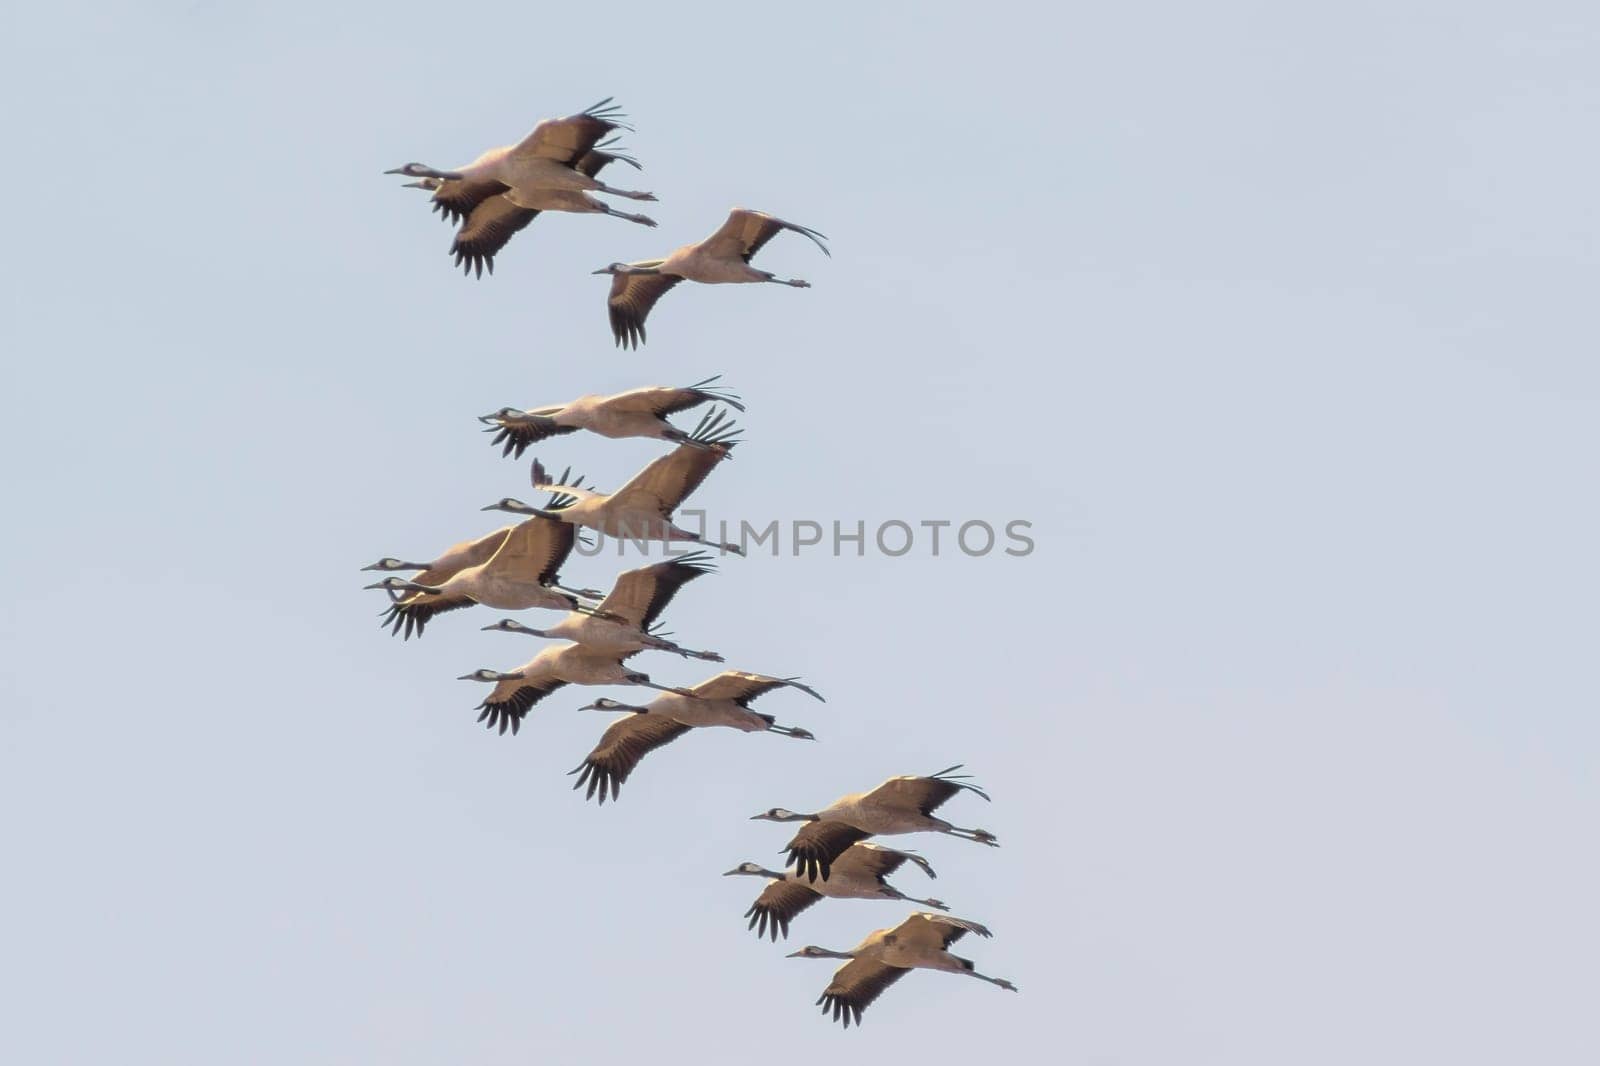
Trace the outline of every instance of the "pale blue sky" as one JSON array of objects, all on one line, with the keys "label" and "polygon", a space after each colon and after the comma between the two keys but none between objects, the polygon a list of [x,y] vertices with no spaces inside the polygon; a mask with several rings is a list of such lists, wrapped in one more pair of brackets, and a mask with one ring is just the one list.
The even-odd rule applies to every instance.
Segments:
[{"label": "pale blue sky", "polygon": [[[395,2],[328,11],[309,4],[13,5],[0,18],[11,198],[4,272],[6,559],[0,795],[7,822],[0,1058],[15,1063],[624,1063],[637,1054],[803,1064],[829,1052],[946,1062],[1025,1042],[1070,1062],[1132,1064],[1591,1063],[1600,1052],[1597,809],[1596,214],[1600,15],[1587,3],[895,7],[480,4],[468,9]],[[583,804],[565,778],[607,721],[553,696],[513,742],[475,727],[467,669],[521,663],[535,648],[458,614],[406,645],[379,632],[358,566],[382,554],[423,555],[496,524],[477,507],[526,490],[526,466],[491,454],[472,417],[492,408],[719,373],[748,400],[747,441],[696,499],[736,519],[1031,519],[1038,548],[1030,558],[733,559],[671,607],[670,628],[752,670],[804,674],[830,701],[775,693],[762,708],[817,732],[818,745],[722,732],[685,738],[646,761],[613,807]],[[997,934],[961,949],[1023,994],[929,973],[901,982],[846,1036],[811,1006],[832,968],[753,940],[740,917],[758,883],[716,876],[744,858],[774,863],[786,828],[745,819],[961,760],[995,799],[952,803],[951,819],[994,829],[1004,848],[917,838],[941,874],[932,891]],[[660,230],[590,217],[543,217],[506,248],[493,280],[466,282],[449,267],[447,229],[382,170],[415,159],[446,167],[609,94],[628,110]],[[798,239],[774,241],[760,262],[814,289],[678,289],[657,308],[643,352],[612,349],[595,268],[699,239],[736,203],[776,212],[831,235],[833,260]],[[613,487],[657,451],[650,444],[564,437],[539,453]],[[893,904],[835,903],[797,919],[791,943],[843,947],[905,912]],[[607,584],[614,562],[574,560],[574,581]],[[692,683],[701,665],[656,657],[656,676]]]}]

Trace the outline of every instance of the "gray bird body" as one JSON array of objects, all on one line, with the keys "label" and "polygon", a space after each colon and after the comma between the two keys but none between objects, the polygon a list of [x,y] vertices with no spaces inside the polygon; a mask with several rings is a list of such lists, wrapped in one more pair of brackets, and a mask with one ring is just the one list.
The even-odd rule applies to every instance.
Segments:
[{"label": "gray bird body", "polygon": [[972,961],[952,954],[947,947],[968,932],[987,938],[993,934],[981,924],[943,914],[915,912],[895,927],[876,930],[848,951],[836,951],[810,945],[788,956],[792,958],[830,958],[847,960],[837,971],[817,1001],[825,1014],[830,1013],[848,1029],[852,1021],[859,1025],[862,1013],[887,988],[913,969],[926,969],[966,975],[1014,992],[1018,990],[1010,981],[977,973]]}]

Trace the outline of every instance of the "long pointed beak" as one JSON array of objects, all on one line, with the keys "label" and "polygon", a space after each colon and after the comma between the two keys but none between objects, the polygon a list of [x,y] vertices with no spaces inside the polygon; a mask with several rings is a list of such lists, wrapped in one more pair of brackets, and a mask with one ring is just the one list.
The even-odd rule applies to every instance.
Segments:
[{"label": "long pointed beak", "polygon": [[380,564],[374,563],[360,568],[361,571],[379,571],[383,569]]},{"label": "long pointed beak", "polygon": [[785,957],[789,958],[806,957],[803,950],[787,954]]},{"label": "long pointed beak", "polygon": [[478,420],[486,424],[494,425],[499,423],[500,419],[500,413],[497,412],[486,415],[478,416]]},{"label": "long pointed beak", "polygon": [[596,275],[611,273],[610,272],[609,268],[603,268],[590,272]]},{"label": "long pointed beak", "polygon": [[737,868],[726,872],[721,876],[729,876],[738,875],[744,872]]},{"label": "long pointed beak", "polygon": [[384,171],[383,174],[390,175],[405,174],[406,172],[404,167],[396,168]]},{"label": "long pointed beak", "polygon": [[765,820],[766,818],[765,812],[751,817],[747,820]]},{"label": "long pointed beak", "polygon": [[378,582],[362,587],[366,590],[379,589],[388,589],[389,586],[384,582]]}]

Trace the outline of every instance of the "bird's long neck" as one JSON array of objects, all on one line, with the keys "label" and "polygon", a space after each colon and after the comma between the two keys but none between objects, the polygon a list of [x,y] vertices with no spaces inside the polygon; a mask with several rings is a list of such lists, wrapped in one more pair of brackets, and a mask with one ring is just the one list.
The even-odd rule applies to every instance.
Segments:
[{"label": "bird's long neck", "polygon": [[414,171],[417,175],[442,181],[457,181],[462,180],[464,176],[461,172],[453,171],[443,171],[427,166],[420,166]]},{"label": "bird's long neck", "polygon": [[844,960],[850,960],[856,957],[854,952],[847,952],[835,951],[830,949],[818,948],[816,953],[820,956]]},{"label": "bird's long neck", "polygon": [[[560,511],[554,511],[535,507],[516,501],[517,506],[493,505],[483,508],[485,510],[498,510],[514,514],[540,517],[556,521],[567,521]],[[541,487],[535,485],[536,489]]]}]

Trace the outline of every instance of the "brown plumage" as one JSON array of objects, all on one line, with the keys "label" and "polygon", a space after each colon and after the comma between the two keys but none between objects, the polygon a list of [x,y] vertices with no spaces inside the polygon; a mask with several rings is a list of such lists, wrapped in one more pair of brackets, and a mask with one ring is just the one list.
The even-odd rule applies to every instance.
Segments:
[{"label": "brown plumage", "polygon": [[709,257],[726,259],[736,257],[748,264],[757,252],[777,234],[788,231],[808,237],[827,255],[831,255],[823,241],[827,238],[810,228],[789,222],[766,213],[740,208],[733,209],[720,228],[696,246],[700,253]]},{"label": "brown plumage", "polygon": [[415,591],[392,603],[380,616],[380,627],[389,627],[392,635],[403,635],[403,640],[408,640],[414,634],[421,637],[428,623],[441,614],[473,606],[475,602],[472,598],[461,593],[439,594],[429,592]]},{"label": "brown plumage", "polygon": [[[526,522],[497,529],[475,539],[454,544],[432,561],[425,563],[408,562],[394,557],[385,557],[361,570],[391,572],[411,570],[419,571],[408,583],[438,588],[465,570],[484,565],[496,556],[514,530],[526,528]],[[404,633],[405,640],[414,633],[420,636],[428,621],[441,613],[470,606],[475,600],[456,591],[446,595],[412,590],[403,595],[400,590],[390,590],[390,607],[381,614],[380,626],[389,626],[393,634]],[[562,492],[551,495],[550,506],[561,506],[571,498]],[[571,549],[571,538],[566,538],[565,550],[561,554],[562,560]],[[554,573],[540,578],[541,582],[554,582]],[[561,480],[565,480],[571,472],[569,467],[563,472]],[[572,480],[575,487],[582,483],[581,476]]]},{"label": "brown plumage", "polygon": [[893,984],[911,971],[907,968],[889,966],[876,960],[861,958],[851,960],[837,970],[817,1001],[825,1015],[831,1011],[833,1020],[842,1022],[844,1028],[848,1029],[852,1021],[860,1026],[862,1012]]},{"label": "brown plumage", "polygon": [[[434,209],[448,222],[461,224],[448,250],[465,274],[481,277],[485,270],[493,275],[495,257],[516,233],[527,227],[541,212],[537,209],[521,207],[504,196],[509,187],[497,181],[443,182],[433,179],[431,183],[435,188],[433,199]],[[603,150],[604,144],[586,152],[575,165],[575,170],[594,178],[610,163],[620,161],[639,169],[639,162],[624,153]]]},{"label": "brown plumage", "polygon": [[802,288],[810,283],[797,279],[779,279],[772,273],[749,266],[752,257],[777,234],[786,230],[804,235],[830,256],[822,233],[765,213],[736,207],[717,231],[696,244],[682,246],[664,258],[613,263],[594,273],[610,273],[613,279],[607,301],[609,319],[616,346],[635,349],[646,341],[645,319],[658,300],[682,279],[708,284],[772,282]]},{"label": "brown plumage", "polygon": [[642,437],[683,443],[692,437],[665,420],[671,415],[707,403],[718,402],[741,412],[745,406],[737,395],[716,384],[721,376],[713,376],[686,387],[646,386],[611,395],[585,395],[567,403],[520,410],[508,406],[480,418],[495,434],[490,445],[502,445],[502,454],[520,458],[527,447],[544,439],[582,429],[615,439]]},{"label": "brown plumage", "polygon": [[[487,562],[500,548],[514,527],[506,526],[475,539],[454,544],[432,562],[424,564],[408,563],[388,557],[362,569],[390,571],[414,569],[420,571],[409,580],[415,584],[438,586],[461,571]],[[407,639],[414,633],[420,636],[427,623],[438,614],[470,606],[473,600],[461,595],[444,596],[414,591],[403,595],[391,594],[391,604],[380,615],[380,626],[390,627],[391,633]]]},{"label": "brown plumage", "polygon": [[972,961],[949,953],[948,947],[970,931],[986,938],[993,934],[981,924],[947,915],[916,912],[894,927],[876,930],[850,951],[842,953],[809,945],[789,957],[847,959],[846,964],[838,969],[816,1003],[847,1029],[851,1023],[860,1024],[862,1012],[890,986],[911,969],[930,969],[966,975],[1014,992],[1018,989],[1009,981],[977,973]]},{"label": "brown plumage", "polygon": [[513,204],[502,195],[497,194],[483,200],[472,209],[454,237],[448,251],[465,275],[481,277],[486,269],[492,276],[494,269],[494,258],[514,236],[532,222],[540,212]]},{"label": "brown plumage", "polygon": [[[626,349],[640,347],[647,339],[645,320],[658,301],[684,278],[669,274],[651,274],[635,275],[615,274],[613,279],[607,301],[608,317],[616,346]],[[633,265],[658,268],[664,260],[646,260]]]},{"label": "brown plumage", "polygon": [[511,156],[545,159],[580,170],[593,178],[604,163],[587,170],[583,167],[584,158],[601,145],[601,140],[617,129],[631,129],[620,117],[608,98],[580,113],[539,122],[526,138],[511,149]]},{"label": "brown plumage", "polygon": [[569,682],[553,677],[543,676],[534,678],[501,680],[479,706],[480,713],[477,720],[491,730],[496,730],[503,736],[509,727],[513,735],[517,733],[528,711],[548,696],[566,686]]},{"label": "brown plumage", "polygon": [[533,607],[564,608],[577,605],[576,597],[555,588],[560,568],[572,551],[576,537],[575,526],[536,516],[510,528],[487,561],[462,568],[434,585],[418,579],[387,578],[372,587],[387,588],[396,593],[409,590],[409,594],[391,603],[380,624],[391,626],[391,632],[422,635],[428,622],[440,613],[480,603],[504,609],[520,610]]},{"label": "brown plumage", "polygon": [[820,811],[803,815],[777,807],[753,817],[773,821],[808,823],[789,841],[790,862],[812,880],[828,878],[832,862],[851,844],[875,835],[932,831],[956,836],[997,847],[996,838],[986,830],[962,828],[933,816],[932,812],[957,793],[967,790],[988,801],[988,794],[955,772],[959,764],[927,776],[901,776],[887,780],[869,792],[845,795]]},{"label": "brown plumage", "polygon": [[947,910],[942,900],[910,898],[889,884],[887,878],[910,860],[932,879],[935,875],[931,865],[920,855],[867,842],[851,845],[833,864],[830,879],[806,883],[798,872],[792,869],[782,873],[766,870],[752,863],[743,864],[727,874],[763,875],[772,878],[744,915],[758,937],[769,935],[774,942],[781,935],[787,939],[791,920],[823,898],[904,900]]},{"label": "brown plumage", "polygon": [[774,943],[780,934],[787,939],[791,921],[798,915],[821,900],[823,896],[812,887],[798,882],[785,879],[771,881],[762,891],[743,916],[748,918],[747,928],[755,930],[758,939],[769,934]]},{"label": "brown plumage", "polygon": [[798,677],[779,677],[736,670],[726,670],[686,691],[700,701],[728,700],[748,710],[750,703],[764,694],[783,688],[793,688],[806,693],[819,701],[824,701],[822,695],[810,686],[801,682]]},{"label": "brown plumage", "polygon": [[504,526],[476,538],[453,544],[432,561],[425,563],[408,562],[392,557],[386,557],[373,564],[363,567],[362,571],[397,571],[412,570],[421,571],[415,576],[419,584],[438,584],[465,568],[483,563],[493,556],[513,526]]},{"label": "brown plumage", "polygon": [[622,161],[638,169],[638,161],[614,149],[615,139],[600,140],[616,129],[629,129],[609,98],[577,114],[542,121],[520,142],[483,151],[471,164],[447,172],[419,163],[410,163],[386,172],[420,179],[406,185],[433,191],[433,208],[447,221],[461,226],[449,251],[467,276],[481,276],[486,267],[492,274],[495,254],[542,211],[610,214],[653,227],[653,219],[620,211],[587,194],[596,191],[643,200],[655,200],[654,194],[611,188],[597,178],[610,162]]},{"label": "brown plumage", "polygon": [[509,673],[483,668],[459,679],[495,684],[489,694],[479,705],[479,720],[504,733],[507,727],[515,734],[528,710],[551,693],[566,685],[640,685],[666,691],[670,690],[651,681],[647,675],[622,665],[637,652],[597,649],[579,644],[568,643],[543,649],[531,660]]},{"label": "brown plumage", "polygon": [[[781,679],[729,670],[692,689],[673,688],[646,705],[629,704],[602,697],[584,709],[625,712],[627,717],[607,730],[599,746],[574,773],[582,772],[581,785],[594,774],[600,776],[600,796],[606,796],[605,781],[609,780],[611,798],[616,799],[621,784],[646,754],[691,729],[725,727],[747,732],[768,732],[804,740],[815,740],[813,734],[800,727],[778,725],[773,717],[749,710],[748,702],[764,692],[781,687],[793,687],[821,699],[820,695],[796,679]],[[647,728],[640,720],[671,723]],[[708,698],[703,692],[717,693]]]},{"label": "brown plumage", "polygon": [[594,610],[595,615],[611,619],[647,633],[684,585],[712,571],[707,553],[695,552],[688,556],[626,571],[618,576],[612,588]]},{"label": "brown plumage", "polygon": [[608,788],[612,799],[617,799],[621,784],[625,782],[645,755],[671,742],[689,731],[690,727],[660,715],[644,714],[630,714],[607,727],[600,741],[580,765],[568,773],[580,775],[572,788],[576,789],[588,784],[586,799],[598,796],[601,806],[606,801]]},{"label": "brown plumage", "polygon": [[800,829],[787,844],[788,861],[814,882],[820,876],[825,882],[831,875],[833,861],[855,843],[869,839],[874,834],[844,822],[827,820],[811,822]]},{"label": "brown plumage", "polygon": [[607,494],[576,488],[551,478],[539,460],[532,463],[531,478],[534,489],[571,496],[571,502],[553,511],[542,511],[508,497],[486,508],[525,514],[544,514],[616,537],[640,540],[690,541],[742,555],[742,549],[736,545],[715,543],[673,525],[672,513],[729,453],[736,442],[730,439],[734,429],[718,412],[718,418],[708,415],[687,442],[652,462],[615,492]]}]

